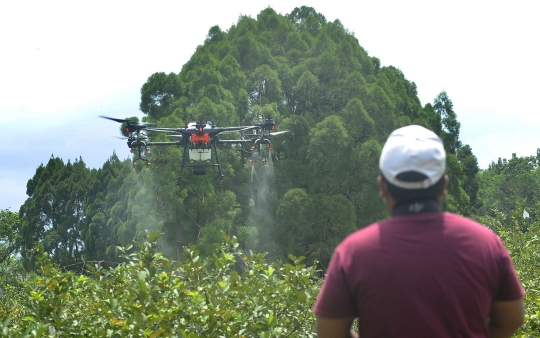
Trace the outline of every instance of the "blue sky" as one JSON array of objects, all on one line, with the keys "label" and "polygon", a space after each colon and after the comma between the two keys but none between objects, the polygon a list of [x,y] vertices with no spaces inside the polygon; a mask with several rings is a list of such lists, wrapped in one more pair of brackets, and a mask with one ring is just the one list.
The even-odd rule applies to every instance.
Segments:
[{"label": "blue sky", "polygon": [[283,15],[302,5],[312,6],[330,21],[337,19],[358,38],[359,42],[371,55],[379,58],[382,64],[400,68],[408,79],[416,83],[422,104],[430,102],[444,89],[452,100],[461,125],[461,140],[471,146],[483,169],[499,157],[534,155],[540,146],[537,130],[540,126],[540,112],[535,99],[540,91],[540,66],[540,21],[535,17],[540,8],[536,1],[439,1],[435,0],[323,1],[203,1],[193,2],[162,0],[158,1],[55,1],[22,0],[0,3],[0,120],[5,130],[0,136],[0,208],[18,209],[25,199],[25,185],[41,163],[46,163],[52,154],[72,161],[80,156],[90,167],[99,167],[115,150],[122,159],[130,155],[123,141],[113,139],[117,129],[97,115],[129,116],[138,114],[139,90],[149,76],[156,72],[178,72],[205,38],[210,27],[217,24],[226,31],[242,15],[255,16],[269,5]]}]

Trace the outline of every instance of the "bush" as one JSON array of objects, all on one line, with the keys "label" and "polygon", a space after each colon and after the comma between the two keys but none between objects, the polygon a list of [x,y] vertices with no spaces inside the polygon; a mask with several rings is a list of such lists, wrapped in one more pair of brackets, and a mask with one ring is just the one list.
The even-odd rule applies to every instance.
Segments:
[{"label": "bush", "polygon": [[516,269],[526,293],[525,300],[525,324],[516,332],[515,336],[520,337],[540,337],[540,266],[539,262],[540,254],[540,222],[533,222],[523,218],[523,208],[514,211],[513,216],[507,218],[502,212],[496,212],[496,217],[481,217],[479,220],[499,235],[510,253]]},{"label": "bush", "polygon": [[315,318],[311,310],[321,282],[314,267],[307,267],[302,264],[302,259],[290,256],[291,264],[276,263],[270,264],[265,263],[263,254],[244,253],[239,248],[235,238],[227,239],[220,247],[219,253],[208,259],[201,258],[195,246],[185,249],[181,262],[165,258],[158,250],[156,241],[160,234],[150,233],[146,242],[137,244],[140,249],[130,253],[131,247],[121,249],[125,261],[113,268],[103,269],[99,265],[87,266],[86,274],[63,272],[49,261],[41,245],[35,253],[41,267],[38,275],[23,282],[21,289],[8,289],[0,299],[0,309],[1,335],[8,337],[38,337],[49,336],[68,337],[169,337],[173,336],[192,337],[315,337]]},{"label": "bush", "polygon": [[[99,265],[87,265],[85,273],[63,272],[49,261],[41,245],[34,251],[41,268],[18,287],[7,286],[0,298],[0,337],[89,337],[269,337],[315,337],[315,318],[311,310],[321,283],[314,266],[308,267],[302,264],[303,258],[290,257],[291,263],[266,263],[263,254],[242,253],[235,238],[227,238],[212,258],[201,258],[195,246],[185,248],[181,262],[167,259],[159,252],[156,242],[160,234],[150,233],[146,242],[137,244],[138,251],[129,247],[120,249],[126,261],[106,270]],[[539,263],[540,241],[540,224],[522,218],[522,209],[508,220],[500,213],[493,217],[484,217],[479,220],[498,234],[508,248],[526,292],[526,322],[514,336],[521,337],[540,337],[540,267]]]}]

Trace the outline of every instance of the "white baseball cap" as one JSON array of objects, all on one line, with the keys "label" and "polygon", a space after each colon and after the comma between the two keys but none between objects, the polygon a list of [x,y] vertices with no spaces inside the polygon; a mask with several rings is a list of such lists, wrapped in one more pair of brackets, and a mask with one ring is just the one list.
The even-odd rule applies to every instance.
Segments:
[{"label": "white baseball cap", "polygon": [[[438,182],[445,173],[446,159],[446,155],[442,140],[433,132],[419,125],[411,125],[394,130],[388,138],[382,150],[379,163],[380,170],[385,179],[391,184],[404,189],[426,189]],[[427,176],[423,181],[416,181],[410,182],[397,179],[398,175],[407,172],[416,172]]]}]

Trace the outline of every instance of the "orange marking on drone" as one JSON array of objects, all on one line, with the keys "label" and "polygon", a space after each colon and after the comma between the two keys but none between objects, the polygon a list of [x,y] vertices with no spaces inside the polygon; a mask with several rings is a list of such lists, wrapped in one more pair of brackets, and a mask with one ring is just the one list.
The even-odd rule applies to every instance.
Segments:
[{"label": "orange marking on drone", "polygon": [[210,136],[209,134],[205,134],[201,135],[192,134],[191,137],[191,142],[195,144],[200,142],[204,144],[208,144],[210,141]]}]

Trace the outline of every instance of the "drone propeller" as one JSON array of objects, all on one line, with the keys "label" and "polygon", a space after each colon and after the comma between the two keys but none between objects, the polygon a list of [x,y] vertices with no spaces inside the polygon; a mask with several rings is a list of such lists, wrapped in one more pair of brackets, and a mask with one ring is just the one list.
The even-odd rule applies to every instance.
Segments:
[{"label": "drone propeller", "polygon": [[157,123],[153,122],[148,122],[143,124],[139,124],[138,122],[131,120],[114,118],[102,115],[98,116],[101,118],[107,119],[120,123],[127,123],[140,125],[142,126],[157,125]]},{"label": "drone propeller", "polygon": [[[106,116],[101,115],[98,117],[102,118],[107,119],[120,123],[128,122],[130,120],[123,119],[119,119]],[[132,120],[131,122],[133,122]]]},{"label": "drone propeller", "polygon": [[128,133],[132,133],[136,132],[138,135],[141,130],[142,130],[147,128],[147,124],[141,124],[136,121],[124,119],[119,119],[101,115],[99,117],[111,120],[120,123],[126,123],[125,128],[125,132]]},{"label": "drone propeller", "polygon": [[150,139],[145,135],[141,135],[138,137],[132,137],[114,136],[110,136],[112,137],[123,140],[134,140],[147,141]]}]

